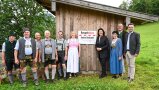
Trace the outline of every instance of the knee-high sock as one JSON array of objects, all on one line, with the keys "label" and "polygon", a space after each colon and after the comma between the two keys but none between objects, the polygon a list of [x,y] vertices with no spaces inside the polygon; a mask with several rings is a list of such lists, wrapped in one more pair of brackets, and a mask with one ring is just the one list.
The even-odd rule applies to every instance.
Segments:
[{"label": "knee-high sock", "polygon": [[34,80],[38,80],[37,72],[32,72],[33,74]]},{"label": "knee-high sock", "polygon": [[20,73],[18,75],[19,80],[22,81],[22,77]]},{"label": "knee-high sock", "polygon": [[50,79],[49,76],[49,70],[46,71],[45,69],[45,71],[46,79]]},{"label": "knee-high sock", "polygon": [[22,81],[22,78],[21,73],[18,69],[17,74],[17,76],[20,81]]},{"label": "knee-high sock", "polygon": [[58,68],[59,77],[60,76],[62,76],[62,72],[61,68]]},{"label": "knee-high sock", "polygon": [[8,74],[8,76],[10,83],[13,83],[13,75],[12,74]]},{"label": "knee-high sock", "polygon": [[66,67],[62,69],[64,70],[63,71],[64,77],[66,77]]},{"label": "knee-high sock", "polygon": [[24,82],[26,82],[26,71],[25,73],[21,73],[23,83]]},{"label": "knee-high sock", "polygon": [[55,67],[53,68],[52,69],[52,79],[56,78],[55,77],[56,71],[56,67]]}]

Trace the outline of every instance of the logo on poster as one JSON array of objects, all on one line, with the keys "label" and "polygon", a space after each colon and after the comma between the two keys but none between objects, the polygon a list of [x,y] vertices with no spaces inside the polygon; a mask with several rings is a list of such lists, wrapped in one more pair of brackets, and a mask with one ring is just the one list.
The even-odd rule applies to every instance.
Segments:
[{"label": "logo on poster", "polygon": [[96,33],[98,32],[95,31],[78,31],[78,35],[79,43],[82,44],[95,44],[96,42],[96,37],[97,37]]}]

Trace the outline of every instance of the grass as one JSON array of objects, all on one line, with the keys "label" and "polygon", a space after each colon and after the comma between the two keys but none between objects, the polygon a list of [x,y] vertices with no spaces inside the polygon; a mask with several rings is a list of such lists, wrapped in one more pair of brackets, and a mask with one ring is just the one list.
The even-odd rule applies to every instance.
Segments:
[{"label": "grass", "polygon": [[123,79],[127,77],[125,74],[122,78],[116,79],[112,79],[110,75],[106,78],[102,79],[98,79],[98,75],[97,74],[91,75],[81,75],[76,78],[73,78],[66,81],[62,80],[57,81],[55,84],[45,84],[45,82],[41,80],[40,83],[40,85],[36,87],[33,83],[31,79],[29,79],[28,87],[24,89],[25,88],[21,88],[21,84],[17,81],[15,82],[14,86],[10,86],[6,81],[4,84],[0,85],[0,90],[44,90],[159,90],[159,40],[159,23],[153,23],[144,25],[138,26],[136,26],[135,30],[140,33],[141,39],[141,51],[139,56],[137,57],[136,62],[136,71],[135,80],[134,82],[129,84],[126,80]]}]

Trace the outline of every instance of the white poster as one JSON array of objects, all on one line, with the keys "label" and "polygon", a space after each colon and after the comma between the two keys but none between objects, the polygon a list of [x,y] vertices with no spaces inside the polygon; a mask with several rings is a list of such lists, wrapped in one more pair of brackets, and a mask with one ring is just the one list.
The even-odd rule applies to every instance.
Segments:
[{"label": "white poster", "polygon": [[96,31],[78,31],[78,35],[79,43],[82,44],[95,44],[96,43],[97,33]]}]

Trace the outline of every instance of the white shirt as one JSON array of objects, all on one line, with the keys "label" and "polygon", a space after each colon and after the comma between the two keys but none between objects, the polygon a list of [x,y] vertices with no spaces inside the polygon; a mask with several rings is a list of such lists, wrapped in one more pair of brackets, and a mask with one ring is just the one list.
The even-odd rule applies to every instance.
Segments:
[{"label": "white shirt", "polygon": [[119,34],[123,32],[124,31],[118,31]]},{"label": "white shirt", "polygon": [[[25,48],[25,55],[31,55],[32,53],[32,47],[26,47]],[[31,46],[31,38],[27,38],[23,37],[26,41],[25,42],[25,46],[30,45]],[[14,49],[17,50],[19,50],[19,41],[18,39]]]},{"label": "white shirt", "polygon": [[[51,39],[46,39],[45,37],[45,54],[52,54],[53,52],[52,48],[53,47],[51,41]],[[46,47],[46,45],[48,45],[52,47],[47,47]]]},{"label": "white shirt", "polygon": [[56,40],[57,48],[58,51],[62,51],[66,49],[65,48],[68,46],[67,41],[62,38],[63,39],[60,39]]},{"label": "white shirt", "polygon": [[129,32],[127,42],[127,48],[125,49],[129,50],[130,48],[130,37],[133,32]]},{"label": "white shirt", "polygon": [[2,48],[2,52],[5,52],[5,43],[3,43]]}]

